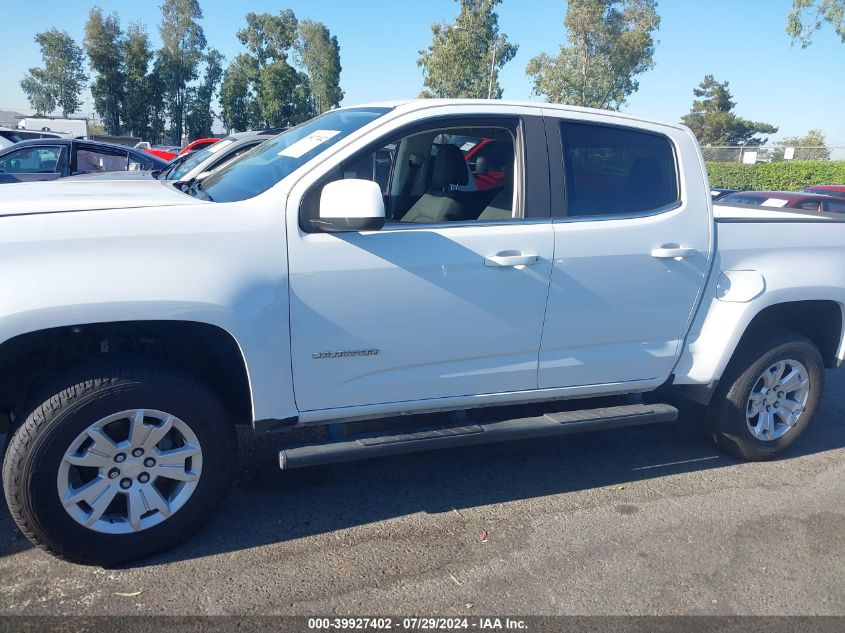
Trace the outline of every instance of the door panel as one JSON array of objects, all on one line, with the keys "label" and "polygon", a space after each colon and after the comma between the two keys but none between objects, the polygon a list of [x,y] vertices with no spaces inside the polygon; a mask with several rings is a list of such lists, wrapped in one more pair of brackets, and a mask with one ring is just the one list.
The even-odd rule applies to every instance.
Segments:
[{"label": "door panel", "polygon": [[[307,234],[291,245],[290,270],[292,350],[296,399],[300,410],[306,410],[531,389],[537,387],[537,356],[551,268],[553,232],[549,222],[503,226],[469,225],[451,227],[387,230],[365,234]],[[539,256],[536,264],[516,266],[485,266],[484,258],[514,251]]]},{"label": "door panel", "polygon": [[[552,266],[554,235],[549,209],[546,140],[541,117],[515,115],[497,116],[493,113],[463,115],[464,108],[452,108],[438,116],[437,110],[414,115],[377,139],[368,139],[357,153],[350,152],[312,174],[310,182],[292,194],[288,205],[302,206],[301,217],[289,216],[288,227],[293,374],[297,405],[301,411],[393,403],[397,412],[414,410],[413,401],[536,389],[542,327]],[[382,231],[335,233],[306,232],[324,178],[371,178],[387,192],[405,192],[410,178],[422,198],[453,199],[465,207],[458,220],[427,224],[408,222],[404,207]],[[505,128],[514,133],[510,179],[489,192],[464,192],[425,176],[437,170],[409,170],[417,153],[428,157],[430,146],[438,149],[432,160],[454,184],[465,176],[468,145],[459,140],[470,135],[486,137]],[[495,194],[514,215],[490,221],[484,213]],[[454,161],[458,148],[464,157]]]},{"label": "door panel", "polygon": [[[567,217],[554,221],[555,255],[539,364],[539,388],[568,387],[631,381],[663,382],[669,375],[675,363],[708,271],[712,247],[712,226],[707,189],[697,161],[687,160],[699,155],[693,140],[681,131],[655,126],[657,131],[668,136],[675,147],[681,194],[675,203],[649,213],[642,212],[635,192],[629,197],[636,211],[626,215],[609,189],[619,185],[623,194],[631,178],[648,181],[650,176],[634,172],[645,164],[637,159],[607,169],[606,173],[584,173],[567,179],[567,195],[571,205],[575,196],[588,209],[590,204],[616,206],[612,216]],[[656,199],[653,193],[663,186],[655,182],[640,200]],[[582,168],[590,158],[583,153],[571,156]],[[565,168],[552,169],[552,177],[564,178]],[[561,148],[567,141],[565,135],[549,146]],[[601,161],[611,160],[613,153],[606,150]],[[631,151],[619,153],[630,158]]]}]

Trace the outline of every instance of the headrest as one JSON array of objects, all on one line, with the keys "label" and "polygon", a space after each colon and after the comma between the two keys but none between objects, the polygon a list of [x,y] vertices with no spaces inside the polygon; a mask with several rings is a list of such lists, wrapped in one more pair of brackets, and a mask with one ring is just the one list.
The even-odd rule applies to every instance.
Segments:
[{"label": "headrest", "polygon": [[438,146],[438,151],[433,165],[432,176],[432,186],[439,189],[445,188],[451,185],[466,185],[468,182],[468,170],[463,153],[457,146],[450,144],[443,144]]},{"label": "headrest", "polygon": [[475,174],[486,174],[490,172],[489,161],[486,156],[479,156],[476,161],[476,165]]}]

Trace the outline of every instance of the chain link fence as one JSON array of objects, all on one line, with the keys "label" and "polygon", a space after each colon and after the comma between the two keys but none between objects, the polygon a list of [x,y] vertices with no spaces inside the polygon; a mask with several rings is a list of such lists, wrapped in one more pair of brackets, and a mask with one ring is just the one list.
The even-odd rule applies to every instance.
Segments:
[{"label": "chain link fence", "polygon": [[841,145],[818,147],[796,147],[772,145],[764,146],[723,146],[703,147],[702,150],[706,161],[718,162],[756,164],[792,160],[802,161],[809,160],[845,160],[845,145]]}]

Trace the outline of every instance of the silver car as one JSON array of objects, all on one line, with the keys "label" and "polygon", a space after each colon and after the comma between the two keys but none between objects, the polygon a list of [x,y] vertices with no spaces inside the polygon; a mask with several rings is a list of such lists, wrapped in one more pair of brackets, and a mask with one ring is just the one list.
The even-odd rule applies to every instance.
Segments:
[{"label": "silver car", "polygon": [[159,171],[127,172],[119,172],[82,176],[87,179],[128,180],[147,178],[185,182],[206,177],[215,171],[258,145],[282,132],[284,128],[272,128],[264,130],[234,133],[200,150],[179,156]]}]

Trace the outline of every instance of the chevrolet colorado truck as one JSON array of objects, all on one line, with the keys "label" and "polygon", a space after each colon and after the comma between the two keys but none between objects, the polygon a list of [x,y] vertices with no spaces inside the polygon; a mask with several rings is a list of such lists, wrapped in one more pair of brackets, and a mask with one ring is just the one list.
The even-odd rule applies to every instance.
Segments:
[{"label": "chevrolet colorado truck", "polygon": [[[18,528],[37,546],[69,561],[110,566],[170,547],[206,522],[223,497],[235,469],[237,424],[277,435],[282,469],[409,452],[676,420],[681,400],[694,401],[718,446],[750,461],[772,458],[794,442],[810,422],[823,390],[824,368],[842,365],[845,292],[845,225],[836,216],[713,204],[701,152],[690,130],[617,113],[535,103],[429,100],[338,108],[278,135],[201,181],[67,181],[5,185],[0,192],[0,404],[9,435],[3,467],[4,494]],[[498,186],[471,187],[477,166],[466,160],[467,138],[485,138],[509,155]]]}]

